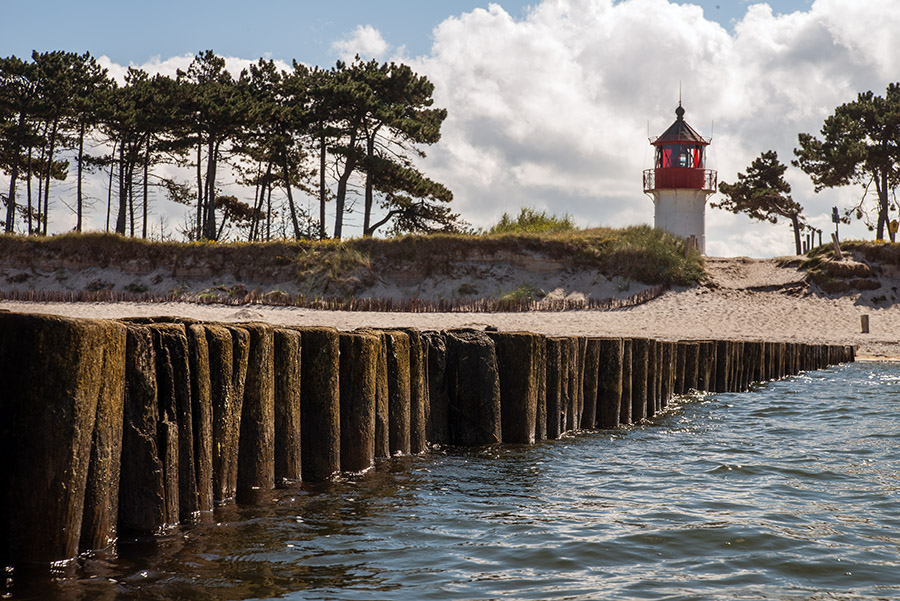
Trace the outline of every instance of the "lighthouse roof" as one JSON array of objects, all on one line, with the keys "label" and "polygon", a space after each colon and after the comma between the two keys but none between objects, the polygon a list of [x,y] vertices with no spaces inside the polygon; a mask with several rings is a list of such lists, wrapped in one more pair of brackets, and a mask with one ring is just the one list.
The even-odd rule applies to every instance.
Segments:
[{"label": "lighthouse roof", "polygon": [[665,144],[683,143],[708,145],[709,141],[705,139],[684,120],[685,109],[680,104],[676,109],[676,120],[665,132],[652,142],[654,146]]}]

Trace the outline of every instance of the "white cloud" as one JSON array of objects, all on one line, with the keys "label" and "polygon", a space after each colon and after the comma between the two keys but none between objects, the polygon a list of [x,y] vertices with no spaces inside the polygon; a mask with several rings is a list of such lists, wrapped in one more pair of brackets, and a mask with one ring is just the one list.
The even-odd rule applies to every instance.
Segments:
[{"label": "white cloud", "polygon": [[391,50],[391,46],[386,42],[379,31],[370,25],[358,25],[349,35],[332,43],[332,52],[345,62],[352,62],[355,56],[358,55],[365,60],[375,59],[383,60]]},{"label": "white cloud", "polygon": [[[732,181],[762,150],[775,149],[783,162],[790,162],[799,132],[816,133],[832,109],[867,89],[882,94],[900,58],[900,45],[890,43],[891,32],[900,28],[900,4],[886,0],[861,3],[851,0],[818,0],[809,11],[776,16],[766,4],[753,4],[731,34],[716,23],[703,19],[701,8],[658,0],[545,0],[518,21],[496,4],[448,19],[435,29],[431,55],[416,59],[413,66],[436,84],[436,102],[449,110],[442,141],[428,152],[427,170],[454,189],[456,209],[476,225],[487,225],[504,213],[525,205],[573,215],[580,223],[609,226],[652,221],[652,204],[641,192],[641,170],[649,166],[650,154],[646,134],[658,135],[672,122],[680,81],[689,123],[709,137],[715,120],[715,138],[711,152],[721,180]],[[768,226],[713,210],[708,213],[707,238],[714,253],[767,255],[791,252],[792,238],[788,225]],[[788,173],[796,198],[816,224],[826,223],[831,205],[850,206],[859,198],[855,187],[815,195],[807,176],[793,167]],[[868,235],[858,224],[853,231],[858,236]]]}]

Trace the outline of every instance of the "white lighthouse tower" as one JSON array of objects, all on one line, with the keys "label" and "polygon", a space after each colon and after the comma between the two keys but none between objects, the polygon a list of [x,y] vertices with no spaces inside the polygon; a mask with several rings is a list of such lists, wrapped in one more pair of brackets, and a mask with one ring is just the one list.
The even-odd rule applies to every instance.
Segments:
[{"label": "white lighthouse tower", "polygon": [[655,148],[655,168],[644,170],[644,192],[652,197],[655,209],[654,218],[655,226],[685,238],[695,237],[701,254],[705,254],[705,208],[707,197],[716,191],[717,171],[705,168],[705,149],[711,142],[698,134],[684,119],[685,111],[680,102],[676,110],[676,121],[660,136],[650,142]]}]

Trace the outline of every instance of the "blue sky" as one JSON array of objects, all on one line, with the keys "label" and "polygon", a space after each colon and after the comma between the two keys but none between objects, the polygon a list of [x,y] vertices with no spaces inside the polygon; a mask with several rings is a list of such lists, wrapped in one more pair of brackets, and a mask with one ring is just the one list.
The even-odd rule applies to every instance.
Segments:
[{"label": "blue sky", "polygon": [[[252,59],[264,56],[289,62],[294,58],[311,65],[330,66],[336,57],[331,47],[333,42],[347,35],[358,25],[372,25],[392,46],[405,46],[409,56],[419,56],[430,52],[433,29],[446,18],[488,6],[489,2],[474,0],[437,1],[433,0],[290,0],[249,2],[245,0],[194,1],[155,0],[147,2],[98,0],[3,0],[3,20],[7,24],[0,39],[0,55],[30,56],[32,50],[90,51],[94,56],[106,56],[120,64],[143,64],[155,56],[170,57],[211,49],[222,55]],[[678,0],[678,4],[694,4],[703,7],[705,17],[729,28],[743,16],[751,2],[747,0]],[[769,4],[777,14],[809,9],[813,0],[770,0]],[[522,17],[537,0],[497,0],[512,17]]]},{"label": "blue sky", "polygon": [[[709,156],[720,181],[732,182],[762,151],[776,150],[781,161],[789,164],[800,132],[817,134],[834,108],[869,90],[882,95],[889,83],[898,81],[900,14],[899,0],[697,0],[500,0],[494,4],[473,0],[442,2],[423,0],[241,1],[91,1],[1,0],[5,28],[0,38],[0,55],[30,56],[31,49],[89,51],[119,77],[130,64],[169,75],[187,66],[195,53],[209,48],[228,59],[232,73],[263,56],[288,67],[292,59],[323,67],[358,53],[365,59],[404,61],[435,83],[435,103],[449,111],[440,142],[428,148],[422,169],[454,192],[454,210],[474,226],[485,227],[525,206],[573,217],[580,226],[621,226],[653,222],[653,204],[642,192],[642,173],[652,155],[646,134],[659,135],[672,121],[681,85],[689,123],[705,137],[715,133]],[[714,256],[774,256],[793,251],[789,226],[761,224],[743,216],[707,209],[707,251]],[[861,186],[815,192],[808,176],[791,166],[785,174],[810,223],[829,234],[831,207],[851,208],[861,201]],[[159,197],[153,209],[174,228],[186,209]],[[62,205],[72,200],[62,197],[51,230],[70,230],[75,216]],[[842,229],[842,235],[871,239],[862,222]],[[98,180],[91,188],[97,207],[104,204],[107,188]],[[234,188],[224,173],[218,184],[239,196],[247,192]],[[353,236],[358,213],[344,221]],[[56,194],[74,196],[67,183]]]}]

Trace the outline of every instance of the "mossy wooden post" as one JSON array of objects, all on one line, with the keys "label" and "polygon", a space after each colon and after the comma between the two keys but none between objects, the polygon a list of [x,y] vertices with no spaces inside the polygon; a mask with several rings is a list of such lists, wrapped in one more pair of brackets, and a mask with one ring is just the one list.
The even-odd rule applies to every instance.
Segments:
[{"label": "mossy wooden post", "polygon": [[118,510],[124,410],[125,376],[126,327],[121,323],[111,321],[103,323],[108,327],[103,343],[103,363],[101,369],[102,379],[98,400],[85,498],[84,514],[81,531],[80,546],[82,550],[105,549],[115,542],[117,535]]},{"label": "mossy wooden post", "polygon": [[651,418],[658,412],[660,383],[661,379],[660,369],[661,365],[659,354],[660,348],[660,343],[653,339],[647,339],[647,346],[648,355],[647,364],[647,384],[646,413],[645,417]]},{"label": "mossy wooden post", "polygon": [[535,440],[535,427],[537,404],[537,381],[534,334],[528,333],[509,333],[491,332],[487,334],[493,342],[495,349],[500,392],[502,441],[510,443],[532,444]]},{"label": "mossy wooden post", "polygon": [[538,392],[535,425],[535,441],[547,440],[547,338],[543,335],[537,335],[534,340],[535,350],[535,355],[537,363],[538,387]]},{"label": "mossy wooden post", "polygon": [[389,443],[391,455],[408,455],[411,450],[411,395],[410,372],[410,339],[407,333],[397,330],[385,331],[385,338],[387,351],[389,410]]},{"label": "mossy wooden post", "polygon": [[700,341],[700,355],[698,365],[698,390],[705,392],[713,392],[716,386],[717,360],[717,345],[715,341]]},{"label": "mossy wooden post", "polygon": [[661,391],[659,399],[660,403],[659,409],[661,411],[669,406],[669,402],[675,394],[675,361],[676,357],[675,344],[667,341],[662,343],[662,380]]},{"label": "mossy wooden post", "polygon": [[191,378],[192,419],[194,434],[195,472],[197,481],[199,511],[211,511],[213,507],[213,446],[211,394],[211,378],[208,345],[205,326],[194,324],[187,327]]},{"label": "mossy wooden post", "polygon": [[373,467],[375,459],[375,426],[377,387],[377,371],[381,342],[377,336],[366,332],[340,333],[340,379],[339,383],[340,399],[341,470],[345,472],[361,472]]},{"label": "mossy wooden post", "polygon": [[275,394],[274,371],[274,329],[270,324],[252,323],[243,325],[250,335],[248,366],[241,417],[238,457],[238,476],[237,499],[243,502],[256,502],[263,492],[275,489]]},{"label": "mossy wooden post", "polygon": [[375,458],[390,458],[389,417],[389,396],[387,348],[386,335],[384,331],[370,328],[362,328],[358,331],[376,336],[378,340],[376,372],[376,398],[375,421]]},{"label": "mossy wooden post", "polygon": [[401,329],[409,336],[410,406],[410,452],[414,454],[424,453],[427,449],[427,438],[426,434],[428,395],[426,372],[427,364],[422,341],[421,332],[415,328],[405,328]]},{"label": "mossy wooden post", "polygon": [[624,341],[620,338],[597,339],[598,370],[597,383],[597,427],[606,429],[618,427],[621,419],[620,414],[623,389],[623,375]]},{"label": "mossy wooden post", "polygon": [[597,405],[600,350],[600,340],[596,338],[586,338],[585,343],[585,349],[583,365],[583,376],[582,395],[583,403],[580,428],[586,430],[591,430],[595,428],[597,423]]},{"label": "mossy wooden post", "polygon": [[558,439],[564,431],[565,424],[564,411],[564,390],[567,381],[564,360],[567,348],[567,339],[556,337],[546,339],[546,435],[548,439]]},{"label": "mossy wooden post", "polygon": [[682,394],[686,394],[692,390],[702,390],[702,385],[700,381],[700,370],[701,353],[702,343],[688,342],[684,344],[684,350],[685,362],[683,379],[684,383]]},{"label": "mossy wooden post", "polygon": [[302,455],[302,480],[312,482],[329,480],[340,471],[340,441],[339,368],[339,335],[335,328],[301,328],[301,361],[303,372],[301,383],[301,433]]},{"label": "mossy wooden post", "polygon": [[567,405],[565,427],[565,431],[577,431],[580,427],[581,405],[583,397],[583,372],[584,346],[582,337],[569,337],[567,357],[568,364],[567,397]]},{"label": "mossy wooden post", "polygon": [[445,339],[448,351],[448,367],[447,372],[451,414],[450,427],[453,442],[462,445],[482,445],[502,442],[499,377],[496,356],[493,342],[485,333],[471,330],[451,330],[446,333]]},{"label": "mossy wooden post", "polygon": [[154,334],[154,342],[157,361],[157,374],[160,408],[177,433],[177,456],[173,458],[171,453],[167,454],[169,464],[177,468],[179,519],[184,520],[191,520],[200,509],[195,467],[194,441],[188,342],[184,325],[177,323],[155,323],[150,326]]},{"label": "mossy wooden post", "polygon": [[78,320],[52,316],[0,313],[0,457],[0,554],[3,565],[47,564],[74,557],[78,551],[93,436],[103,378],[104,355],[108,339],[115,335],[109,324],[91,320]]},{"label": "mossy wooden post", "polygon": [[150,536],[166,526],[166,505],[164,471],[159,444],[159,413],[157,401],[156,362],[151,331],[147,327],[128,324],[127,329],[125,363],[125,393],[123,413],[123,427],[118,512],[118,535]]},{"label": "mossy wooden post", "polygon": [[442,334],[438,332],[424,332],[423,337],[427,351],[428,385],[430,409],[426,433],[426,437],[429,442],[441,445],[449,444],[450,440],[449,427],[449,398],[447,388],[447,348]]},{"label": "mossy wooden post", "polygon": [[234,498],[236,493],[239,432],[249,348],[249,334],[245,329],[208,324],[206,331],[210,365],[210,391],[212,410],[213,444],[213,503],[224,503]]},{"label": "mossy wooden post", "polygon": [[717,340],[716,345],[716,384],[714,392],[729,392],[731,389],[732,358],[733,346],[730,341],[722,340]]},{"label": "mossy wooden post", "polygon": [[753,375],[753,380],[756,382],[764,382],[768,379],[766,375],[767,371],[766,362],[767,362],[766,351],[767,346],[765,342],[756,342],[755,344],[757,348],[757,360]]},{"label": "mossy wooden post", "polygon": [[675,377],[673,390],[674,394],[680,395],[685,393],[685,358],[687,343],[683,342],[675,343],[674,350],[675,355],[674,360]]},{"label": "mossy wooden post", "polygon": [[635,424],[648,417],[648,387],[649,363],[651,344],[649,339],[643,338],[633,338],[632,343],[632,394],[631,421]]},{"label": "mossy wooden post", "polygon": [[633,347],[633,339],[629,338],[623,338],[622,380],[622,391],[619,416],[620,421],[620,425],[628,425],[632,423],[632,388],[633,376],[632,369]]},{"label": "mossy wooden post", "polygon": [[300,398],[302,373],[301,360],[301,333],[295,330],[277,327],[274,331],[274,413],[275,417],[274,440],[274,476],[276,486],[286,486],[302,479],[301,416]]},{"label": "mossy wooden post", "polygon": [[778,379],[782,379],[788,375],[786,368],[787,347],[787,343],[783,342],[779,342],[777,345],[777,363]]}]

